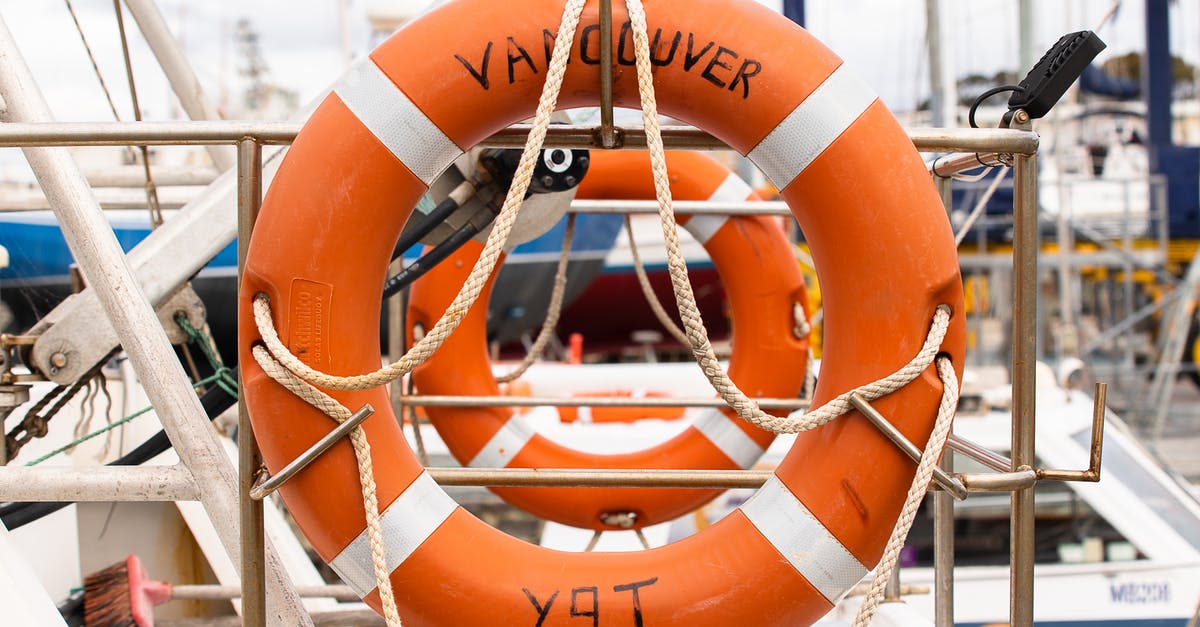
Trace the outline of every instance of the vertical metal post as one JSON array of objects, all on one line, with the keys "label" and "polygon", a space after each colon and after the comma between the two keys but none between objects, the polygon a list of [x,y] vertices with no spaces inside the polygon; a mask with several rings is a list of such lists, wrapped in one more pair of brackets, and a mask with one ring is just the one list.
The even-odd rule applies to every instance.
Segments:
[{"label": "vertical metal post", "polygon": [[600,70],[601,130],[601,142],[604,148],[613,148],[616,144],[614,129],[613,104],[613,76],[612,9],[612,0],[600,0],[599,4]]},{"label": "vertical metal post", "polygon": [[[1038,276],[1038,248],[1037,155],[1016,155],[1014,159],[1015,194],[1014,201],[1013,335],[1012,339],[1013,363],[1012,470],[1032,468],[1035,462],[1035,385]],[[1011,499],[1010,548],[1010,625],[1024,627],[1033,625],[1034,511],[1034,490],[1032,486],[1013,493]],[[1023,111],[1018,111],[1014,119],[1020,124],[1029,122]]]},{"label": "vertical metal post", "polygon": [[[935,619],[934,624],[938,627],[953,627],[954,541],[953,498],[947,491],[939,490],[934,493],[934,591]],[[952,195],[953,179],[935,176],[934,181],[948,214],[952,209]],[[940,462],[941,468],[949,474],[953,469],[953,453],[946,449]]]},{"label": "vertical metal post", "polygon": [[893,569],[884,589],[884,602],[901,602],[901,593],[900,568]]},{"label": "vertical metal post", "polygon": [[[954,623],[954,504],[953,497],[945,491],[935,491],[934,496],[934,543],[935,581],[934,592],[935,616],[934,624],[938,627],[953,627]],[[945,451],[940,464],[948,474],[953,472],[953,452]]]},{"label": "vertical metal post", "polygon": [[1058,254],[1057,272],[1059,303],[1059,317],[1060,327],[1055,335],[1057,336],[1055,356],[1059,359],[1070,356],[1077,356],[1079,347],[1078,318],[1076,314],[1078,306],[1075,296],[1075,282],[1071,259],[1074,245],[1074,236],[1070,224],[1070,218],[1066,213],[1066,204],[1060,202],[1059,214],[1056,223],[1056,234]]},{"label": "vertical metal post", "polygon": [[[242,549],[240,566],[242,590],[242,618],[246,626],[255,627],[266,625],[266,601],[264,551],[265,539],[263,505],[261,501],[250,498],[250,491],[255,481],[261,458],[253,432],[243,394],[239,394],[238,404],[239,504],[240,536]],[[239,291],[251,234],[261,205],[262,180],[261,165],[261,147],[254,139],[243,139],[237,145],[238,209],[238,273]],[[249,338],[239,338],[239,347]]]}]

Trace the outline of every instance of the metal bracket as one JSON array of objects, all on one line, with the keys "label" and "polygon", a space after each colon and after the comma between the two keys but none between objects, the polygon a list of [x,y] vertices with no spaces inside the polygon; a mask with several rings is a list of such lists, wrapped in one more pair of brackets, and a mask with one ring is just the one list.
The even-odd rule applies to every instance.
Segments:
[{"label": "metal bracket", "polygon": [[1103,436],[1106,412],[1106,383],[1096,383],[1093,408],[1093,415],[1088,469],[1080,471],[1044,469],[1036,469],[1036,473],[1039,480],[1057,481],[1096,482],[1100,481]]},{"label": "metal bracket", "polygon": [[190,338],[175,320],[177,315],[182,314],[186,316],[189,322],[197,329],[203,328],[206,320],[206,306],[189,283],[185,283],[164,302],[155,308],[159,319],[170,342],[176,345],[187,343]]},{"label": "metal bracket", "polygon": [[365,404],[349,418],[340,424],[285,466],[278,474],[271,476],[265,474],[250,490],[250,497],[256,500],[261,500],[269,496],[290,479],[321,455],[340,439],[344,437],[353,429],[358,426],[375,411],[370,404]]},{"label": "metal bracket", "polygon": [[[851,404],[869,420],[875,427],[912,460],[919,463],[923,452],[906,437],[866,400],[857,393],[852,393],[849,398]],[[967,496],[967,489],[959,479],[951,476],[936,465],[933,470],[933,480],[944,490],[954,496],[956,500],[964,500]]]}]

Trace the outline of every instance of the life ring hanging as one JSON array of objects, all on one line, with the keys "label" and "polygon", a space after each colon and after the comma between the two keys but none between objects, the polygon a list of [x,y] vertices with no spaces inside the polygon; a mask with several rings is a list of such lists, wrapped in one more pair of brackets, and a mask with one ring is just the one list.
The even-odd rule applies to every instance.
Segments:
[{"label": "life ring hanging", "polygon": [[[679,221],[706,247],[721,277],[732,309],[734,350],[730,362],[731,376],[747,394],[788,398],[798,394],[804,382],[808,340],[795,335],[795,305],[804,305],[804,283],[779,220],[764,217],[684,216]],[[609,455],[579,452],[535,433],[522,417],[503,407],[430,407],[425,410],[452,454],[462,465],[474,467],[720,469],[751,468],[776,435],[744,422],[730,410],[707,410],[686,429],[667,442],[635,452]],[[720,490],[680,489],[643,489],[493,488],[506,501],[540,517],[574,526],[600,530],[621,528],[609,516],[633,513],[634,528],[664,522],[690,512],[718,495]],[[490,283],[457,330],[429,360],[412,373],[417,387],[423,394],[492,395],[500,393],[486,351],[486,315]],[[653,198],[654,188],[647,152],[593,152],[589,169],[576,198],[631,199]],[[723,164],[700,152],[668,152],[673,197],[681,199],[742,201],[754,195],[751,189]],[[412,285],[407,323],[429,329],[443,314],[474,265],[483,246],[472,241]]]},{"label": "life ring hanging", "polygon": [[[347,407],[370,403],[380,411],[363,424],[377,455],[378,493],[390,539],[386,550],[401,611],[408,625],[579,624],[795,625],[812,623],[878,560],[913,476],[913,464],[863,418],[853,413],[800,436],[771,479],[748,503],[700,534],[662,548],[637,553],[573,554],[539,549],[500,533],[459,508],[433,482],[408,449],[382,389],[334,394]],[[656,66],[655,83],[661,112],[708,131],[753,160],[782,192],[810,242],[825,293],[826,353],[815,403],[893,372],[918,352],[939,304],[955,312],[942,345],[961,378],[964,350],[961,283],[952,235],[938,196],[906,134],[874,94],[842,67],[839,59],[800,28],[754,2],[735,0],[659,0],[647,8]],[[250,249],[239,299],[241,338],[257,338],[250,302],[261,292],[270,296],[276,326],[290,349],[312,366],[338,374],[370,373],[380,365],[377,337],[380,285],[408,208],[462,149],[532,114],[546,67],[542,55],[562,15],[557,0],[464,0],[440,5],[398,32],[355,67],[313,115],[289,152],[267,196]],[[280,489],[286,504],[317,552],[378,609],[363,530],[363,510],[352,448],[342,441]],[[331,429],[330,420],[276,384],[256,366],[246,339],[240,348],[246,399],[267,467],[276,471]],[[925,446],[943,387],[930,367],[920,378],[874,403],[911,441]],[[576,36],[559,106],[594,106],[598,101],[598,7],[590,2]],[[616,2],[614,99],[618,107],[638,105],[623,8]]]}]

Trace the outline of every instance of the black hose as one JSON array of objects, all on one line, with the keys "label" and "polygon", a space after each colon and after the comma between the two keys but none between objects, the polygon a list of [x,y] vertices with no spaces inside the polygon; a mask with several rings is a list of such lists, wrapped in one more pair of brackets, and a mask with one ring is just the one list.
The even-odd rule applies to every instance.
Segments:
[{"label": "black hose", "polygon": [[480,231],[480,227],[468,223],[454,232],[452,235],[408,266],[404,268],[385,282],[382,295],[385,299],[394,295],[423,275],[463,245]]},{"label": "black hose", "polygon": [[393,251],[391,259],[395,260],[426,236],[447,219],[459,208],[459,204],[451,198],[447,197],[417,225],[413,228],[402,233]]},{"label": "black hose", "polygon": [[[72,502],[21,502],[6,504],[0,507],[0,521],[10,530],[29,524],[72,504]],[[171,448],[171,444],[164,431],[159,432],[125,455],[107,464],[111,466],[131,466],[143,464]],[[209,420],[213,420],[236,403],[237,399],[227,393],[219,386],[212,386],[199,398]],[[236,367],[231,372],[236,377]]]},{"label": "black hose", "polygon": [[975,119],[975,114],[977,109],[984,101],[993,96],[1001,93],[1013,91],[1020,91],[1022,88],[1016,85],[1004,85],[987,90],[977,97],[971,106],[968,113],[968,121],[971,128],[978,128]]}]

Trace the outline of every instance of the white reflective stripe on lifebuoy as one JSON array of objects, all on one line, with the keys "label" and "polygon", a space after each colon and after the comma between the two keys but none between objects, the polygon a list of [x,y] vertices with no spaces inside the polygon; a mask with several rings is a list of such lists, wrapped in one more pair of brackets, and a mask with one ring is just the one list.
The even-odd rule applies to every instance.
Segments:
[{"label": "white reflective stripe on lifebuoy", "polygon": [[[383,542],[387,567],[389,574],[402,563],[433,534],[458,506],[426,472],[422,472],[381,515]],[[361,597],[365,597],[377,587],[368,535],[365,529],[351,543],[329,562],[330,567]]]},{"label": "white reflective stripe on lifebuoy", "polygon": [[705,246],[712,237],[728,220],[728,216],[708,215],[695,215],[682,226],[689,234],[701,244]]},{"label": "white reflective stripe on lifebuoy", "polygon": [[409,170],[429,186],[463,151],[452,141],[382,72],[369,57],[353,66],[334,89],[335,93],[368,130]]},{"label": "white reflective stripe on lifebuoy", "polygon": [[742,430],[726,415],[722,411],[715,409],[710,409],[696,419],[692,426],[738,466],[744,469],[752,467],[763,455],[764,451],[753,439]]},{"label": "white reflective stripe on lifebuoy", "polygon": [[712,193],[708,199],[710,201],[718,201],[739,202],[747,200],[753,190],[736,172],[730,172],[718,188]]},{"label": "white reflective stripe on lifebuoy", "polygon": [[466,466],[474,468],[504,468],[520,451],[535,434],[534,430],[520,417],[513,414]]},{"label": "white reflective stripe on lifebuoy", "polygon": [[777,476],[773,475],[740,509],[744,514],[776,549],[803,577],[829,601],[834,604],[867,574],[868,569],[851,554],[840,542],[793,494]]},{"label": "white reflective stripe on lifebuoy", "polygon": [[[683,226],[701,245],[706,244],[728,220],[730,216],[720,215],[695,215]],[[746,200],[752,192],[752,188],[735,173],[730,172],[718,188],[709,196],[708,200],[714,202],[740,202]]]},{"label": "white reflective stripe on lifebuoy", "polygon": [[837,69],[799,105],[747,155],[778,190],[783,190],[845,131],[878,98],[872,89],[857,77],[844,64]]}]

